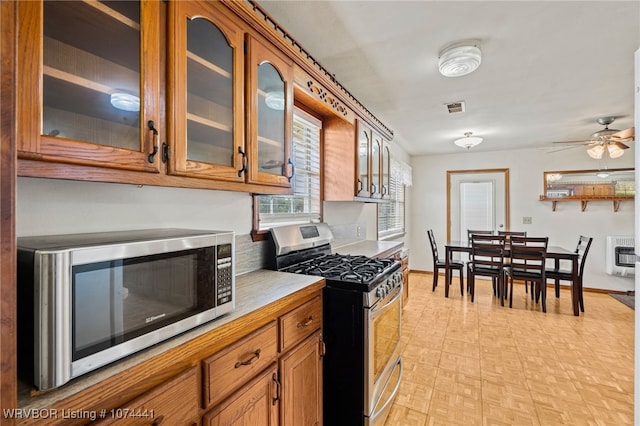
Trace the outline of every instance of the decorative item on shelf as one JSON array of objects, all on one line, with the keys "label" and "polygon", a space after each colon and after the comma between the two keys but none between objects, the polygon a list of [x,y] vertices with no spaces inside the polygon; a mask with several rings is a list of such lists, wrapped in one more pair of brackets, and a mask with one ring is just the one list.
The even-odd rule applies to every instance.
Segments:
[{"label": "decorative item on shelf", "polygon": [[454,144],[460,147],[466,148],[467,150],[480,144],[483,140],[483,138],[475,136],[472,136],[472,132],[464,132],[465,138],[461,138],[454,141]]},{"label": "decorative item on shelf", "polygon": [[442,75],[446,77],[458,77],[466,75],[476,70],[481,65],[481,52],[478,40],[466,40],[468,41],[458,42],[448,46],[441,51],[439,55],[439,70]]},{"label": "decorative item on shelf", "polygon": [[140,111],[140,99],[138,96],[122,91],[116,91],[110,95],[110,102],[112,106],[123,111],[136,112]]},{"label": "decorative item on shelf", "polygon": [[271,109],[280,111],[284,110],[285,106],[284,92],[281,90],[277,90],[275,91],[271,91],[266,93],[265,100],[265,104]]}]

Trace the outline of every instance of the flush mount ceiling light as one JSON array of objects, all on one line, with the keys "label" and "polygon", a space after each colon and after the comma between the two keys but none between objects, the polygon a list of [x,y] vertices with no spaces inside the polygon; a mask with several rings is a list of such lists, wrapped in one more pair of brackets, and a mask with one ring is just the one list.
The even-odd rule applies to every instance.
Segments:
[{"label": "flush mount ceiling light", "polygon": [[124,92],[116,92],[110,95],[110,102],[112,106],[118,109],[126,111],[135,112],[140,111],[140,97]]},{"label": "flush mount ceiling light", "polygon": [[281,111],[285,109],[285,105],[284,92],[282,91],[271,91],[266,94],[265,99],[265,103],[268,107],[272,109]]},{"label": "flush mount ceiling light", "polygon": [[448,77],[457,77],[466,75],[476,70],[481,65],[481,51],[478,45],[478,40],[469,40],[471,41],[462,42],[449,46],[442,50],[439,55],[439,70],[442,75]]},{"label": "flush mount ceiling light", "polygon": [[476,146],[482,142],[483,138],[475,136],[472,136],[472,132],[466,132],[464,133],[465,137],[461,138],[454,141],[454,144],[460,147],[464,148],[469,149]]}]

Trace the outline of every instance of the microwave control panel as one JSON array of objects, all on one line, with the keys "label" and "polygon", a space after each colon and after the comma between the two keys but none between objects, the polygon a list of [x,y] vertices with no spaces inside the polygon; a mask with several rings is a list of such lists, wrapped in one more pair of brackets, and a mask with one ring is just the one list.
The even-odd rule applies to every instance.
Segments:
[{"label": "microwave control panel", "polygon": [[232,244],[223,244],[217,246],[216,265],[216,306],[218,306],[231,302],[233,295],[233,283],[232,252]]}]

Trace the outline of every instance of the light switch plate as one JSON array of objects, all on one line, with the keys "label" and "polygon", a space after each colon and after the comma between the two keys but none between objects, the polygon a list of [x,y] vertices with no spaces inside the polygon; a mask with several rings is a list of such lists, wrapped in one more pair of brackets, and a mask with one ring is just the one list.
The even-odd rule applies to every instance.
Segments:
[{"label": "light switch plate", "polygon": [[532,224],[532,217],[530,217],[526,216],[522,218],[522,223],[525,224]]}]

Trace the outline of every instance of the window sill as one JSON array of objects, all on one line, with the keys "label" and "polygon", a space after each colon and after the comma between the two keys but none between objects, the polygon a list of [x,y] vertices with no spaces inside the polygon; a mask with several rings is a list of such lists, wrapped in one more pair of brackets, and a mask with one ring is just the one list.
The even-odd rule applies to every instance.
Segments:
[{"label": "window sill", "polygon": [[385,241],[404,237],[406,234],[406,232],[403,231],[383,236],[378,236],[378,240],[381,241]]}]

